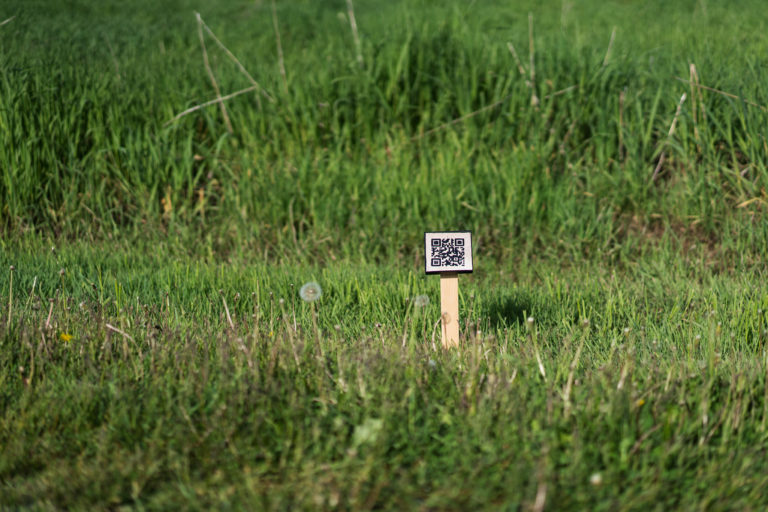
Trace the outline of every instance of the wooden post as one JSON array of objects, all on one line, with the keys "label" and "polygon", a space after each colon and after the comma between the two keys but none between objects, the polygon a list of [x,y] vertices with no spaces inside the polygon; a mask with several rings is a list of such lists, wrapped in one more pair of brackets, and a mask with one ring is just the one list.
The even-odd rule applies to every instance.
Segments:
[{"label": "wooden post", "polygon": [[459,346],[459,314],[458,291],[458,274],[454,272],[440,273],[441,303],[442,341],[443,348],[450,348]]},{"label": "wooden post", "polygon": [[460,338],[459,331],[459,324],[458,273],[473,272],[471,232],[425,232],[425,273],[430,274],[440,274],[441,300],[441,319],[442,347],[447,348],[458,347]]}]

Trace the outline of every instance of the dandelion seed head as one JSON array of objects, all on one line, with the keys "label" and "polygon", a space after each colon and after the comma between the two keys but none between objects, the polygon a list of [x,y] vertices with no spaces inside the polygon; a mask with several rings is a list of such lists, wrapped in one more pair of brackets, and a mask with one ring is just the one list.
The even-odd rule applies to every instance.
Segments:
[{"label": "dandelion seed head", "polygon": [[309,302],[313,302],[320,298],[322,294],[322,290],[319,284],[313,281],[307,283],[302,286],[299,292],[300,296],[304,301]]},{"label": "dandelion seed head", "polygon": [[527,319],[527,323],[530,325],[533,325],[534,321],[534,318],[531,316],[530,315]]},{"label": "dandelion seed head", "polygon": [[285,300],[282,298],[279,299],[279,304],[282,305],[285,303]]},{"label": "dandelion seed head", "polygon": [[429,297],[426,295],[419,295],[415,297],[414,296],[413,302],[414,306],[421,308],[427,307],[429,305],[430,301]]},{"label": "dandelion seed head", "polygon": [[590,484],[594,486],[598,486],[602,484],[602,477],[600,473],[594,473],[589,477]]}]

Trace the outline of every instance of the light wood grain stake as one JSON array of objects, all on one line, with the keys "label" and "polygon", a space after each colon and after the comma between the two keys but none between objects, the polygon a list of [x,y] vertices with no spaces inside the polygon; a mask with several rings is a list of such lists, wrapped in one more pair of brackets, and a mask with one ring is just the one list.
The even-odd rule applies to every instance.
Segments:
[{"label": "light wood grain stake", "polygon": [[441,296],[442,344],[444,348],[450,348],[459,346],[459,312],[458,289],[458,274],[454,272],[440,273]]},{"label": "light wood grain stake", "polygon": [[441,302],[440,319],[443,348],[451,348],[458,347],[460,339],[459,324],[458,273],[469,273],[473,272],[472,242],[471,231],[449,231],[445,232],[425,232],[424,236],[425,272],[429,274],[440,274]]}]

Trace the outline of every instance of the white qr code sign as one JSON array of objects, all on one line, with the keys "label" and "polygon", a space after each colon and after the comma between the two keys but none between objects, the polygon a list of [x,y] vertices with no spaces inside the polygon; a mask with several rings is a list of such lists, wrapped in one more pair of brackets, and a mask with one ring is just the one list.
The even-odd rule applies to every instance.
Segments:
[{"label": "white qr code sign", "polygon": [[468,273],[473,271],[471,232],[425,232],[425,269],[427,274],[452,272],[461,273]]}]

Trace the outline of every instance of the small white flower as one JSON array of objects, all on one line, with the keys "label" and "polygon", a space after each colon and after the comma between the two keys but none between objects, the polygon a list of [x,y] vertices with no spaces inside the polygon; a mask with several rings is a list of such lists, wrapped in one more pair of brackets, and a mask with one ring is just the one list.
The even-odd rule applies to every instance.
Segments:
[{"label": "small white flower", "polygon": [[320,298],[322,294],[322,290],[319,284],[313,281],[307,283],[302,286],[299,292],[300,296],[304,301],[309,302],[313,302]]},{"label": "small white flower", "polygon": [[590,477],[589,482],[594,486],[598,486],[602,484],[602,475],[599,473],[593,473]]}]

